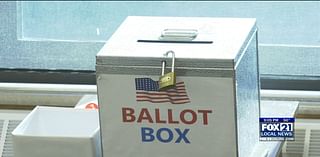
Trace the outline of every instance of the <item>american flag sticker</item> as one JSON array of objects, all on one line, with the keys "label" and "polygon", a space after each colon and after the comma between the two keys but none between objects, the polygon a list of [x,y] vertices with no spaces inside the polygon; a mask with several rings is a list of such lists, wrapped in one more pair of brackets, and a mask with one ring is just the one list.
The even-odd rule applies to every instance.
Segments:
[{"label": "american flag sticker", "polygon": [[153,103],[164,103],[169,102],[173,104],[180,104],[189,103],[190,101],[186,91],[185,85],[183,81],[177,82],[175,87],[174,88],[163,91],[159,91],[159,86],[158,81],[155,81],[150,78],[135,78],[136,92],[136,100],[139,101],[147,101]]}]

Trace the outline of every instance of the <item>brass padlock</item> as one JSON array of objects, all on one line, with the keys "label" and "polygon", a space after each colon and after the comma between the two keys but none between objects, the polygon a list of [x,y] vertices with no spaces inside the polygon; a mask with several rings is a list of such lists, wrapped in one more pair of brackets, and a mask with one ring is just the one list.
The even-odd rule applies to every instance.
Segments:
[{"label": "brass padlock", "polygon": [[164,90],[175,87],[176,83],[176,73],[174,71],[175,55],[173,51],[169,51],[165,53],[164,56],[168,57],[168,54],[171,53],[172,55],[172,63],[171,72],[164,74],[165,72],[166,62],[165,60],[161,61],[162,65],[162,70],[161,75],[159,79],[159,90]]}]

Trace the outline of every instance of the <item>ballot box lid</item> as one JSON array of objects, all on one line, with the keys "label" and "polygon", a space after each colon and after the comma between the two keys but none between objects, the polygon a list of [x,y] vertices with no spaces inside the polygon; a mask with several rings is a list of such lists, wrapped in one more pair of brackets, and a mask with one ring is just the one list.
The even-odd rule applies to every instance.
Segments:
[{"label": "ballot box lid", "polygon": [[256,25],[256,20],[253,18],[223,18],[201,17],[163,17],[141,16],[128,16],[112,36],[106,43],[97,55],[97,65],[118,66],[160,66],[160,61],[166,59],[170,63],[170,56],[166,58],[162,55],[169,51],[175,51],[176,66],[202,68],[234,68],[235,64],[240,60],[248,44],[257,30]]}]

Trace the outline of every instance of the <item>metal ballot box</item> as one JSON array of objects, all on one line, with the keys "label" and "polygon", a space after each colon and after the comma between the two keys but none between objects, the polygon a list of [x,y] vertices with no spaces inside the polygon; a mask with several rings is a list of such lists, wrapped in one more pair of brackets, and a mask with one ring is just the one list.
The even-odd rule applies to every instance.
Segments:
[{"label": "metal ballot box", "polygon": [[[98,54],[96,63],[99,109],[102,140],[103,157],[249,157],[259,140],[259,84],[257,44],[257,31],[255,19],[245,18],[172,17],[137,17],[133,16],[127,18],[104,46]],[[162,70],[164,68],[164,76],[160,78]],[[173,81],[167,84],[163,81]]]}]

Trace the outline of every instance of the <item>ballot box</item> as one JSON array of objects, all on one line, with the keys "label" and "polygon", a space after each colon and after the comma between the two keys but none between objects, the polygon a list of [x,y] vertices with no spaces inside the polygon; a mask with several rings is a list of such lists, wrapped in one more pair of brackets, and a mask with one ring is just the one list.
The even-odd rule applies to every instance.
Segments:
[{"label": "ballot box", "polygon": [[258,56],[256,20],[251,18],[222,18],[200,17],[147,17],[134,16],[127,17],[103,47],[97,55],[96,64],[99,110],[103,153],[104,157],[249,157],[259,140],[259,87]]}]

